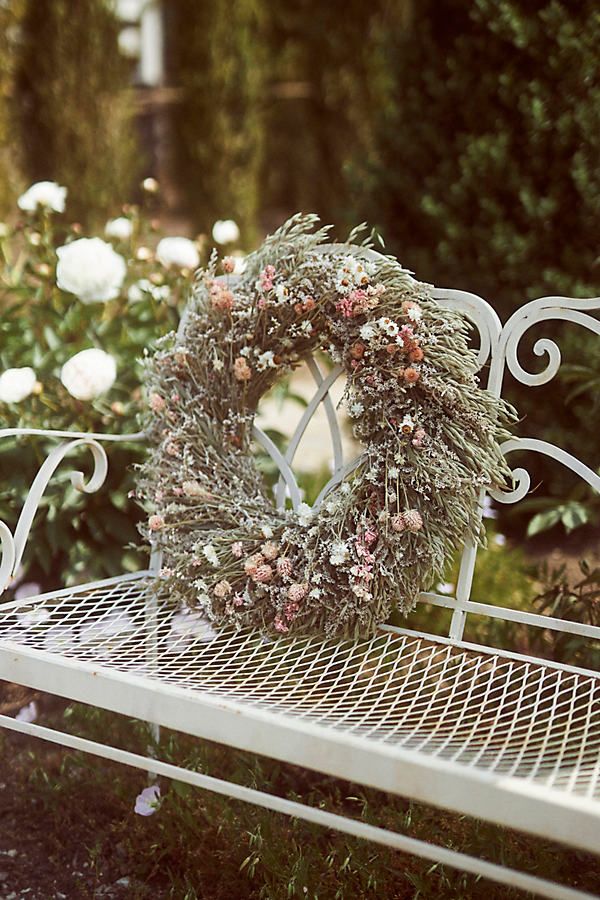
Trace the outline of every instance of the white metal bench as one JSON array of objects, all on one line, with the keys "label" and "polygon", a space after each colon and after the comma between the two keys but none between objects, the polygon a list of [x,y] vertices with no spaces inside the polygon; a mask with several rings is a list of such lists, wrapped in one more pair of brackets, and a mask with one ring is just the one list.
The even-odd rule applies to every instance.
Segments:
[{"label": "white metal bench", "polygon": [[[172,612],[162,607],[155,591],[160,563],[157,552],[145,571],[0,605],[0,678],[174,729],[504,825],[594,852],[600,852],[600,677],[594,672],[466,642],[462,637],[467,615],[487,616],[599,639],[600,628],[469,599],[477,548],[464,547],[455,598],[426,592],[421,601],[454,610],[448,638],[385,625],[375,638],[358,642],[284,637],[271,642],[255,632],[223,630],[211,640],[172,628]],[[550,897],[590,896],[531,876],[341,816],[58,731],[0,716],[0,725],[307,820]],[[533,352],[548,359],[540,374],[527,373],[516,358],[520,339],[533,324],[564,319],[600,334],[600,323],[589,313],[600,309],[600,299],[543,298],[522,306],[503,327],[493,309],[481,298],[461,291],[436,290],[435,296],[446,305],[461,308],[473,321],[480,335],[479,359],[490,389],[499,396],[506,367],[523,385],[542,385],[556,375],[561,355],[553,340],[537,340]],[[94,456],[94,473],[87,485],[81,472],[71,475],[76,488],[90,493],[101,488],[108,468],[103,442],[131,441],[133,437],[13,430],[0,431],[0,435],[52,435],[63,440],[46,460],[32,487],[14,534],[0,522],[2,589],[20,564],[37,505],[57,465],[75,448],[88,447]],[[287,492],[296,506],[301,498],[291,466],[302,433],[319,403],[324,402],[331,431],[335,468],[330,487],[343,478],[344,464],[336,413],[328,392],[339,371],[323,376],[314,360],[309,363],[318,387],[284,457],[260,429],[255,434],[282,472],[275,499],[282,505]],[[541,440],[516,438],[505,443],[505,453],[523,449],[551,456],[600,491],[600,476],[566,452]],[[514,471],[514,490],[494,499],[512,504],[525,497],[530,475],[521,468]]]}]

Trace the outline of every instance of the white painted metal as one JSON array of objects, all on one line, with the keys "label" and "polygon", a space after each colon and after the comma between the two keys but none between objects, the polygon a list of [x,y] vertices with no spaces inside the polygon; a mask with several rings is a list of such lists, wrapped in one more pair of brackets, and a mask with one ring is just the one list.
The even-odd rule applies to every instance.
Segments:
[{"label": "white painted metal", "polygon": [[[291,762],[600,853],[600,678],[597,673],[463,641],[464,624],[469,614],[497,618],[599,640],[600,628],[477,601],[470,596],[477,549],[467,544],[463,551],[456,598],[426,591],[421,601],[454,610],[448,639],[386,625],[372,640],[356,641],[281,638],[272,642],[253,632],[223,629],[209,642],[202,633],[190,640],[170,630],[172,612],[161,597],[160,550],[155,548],[148,571],[0,605],[0,677],[191,734]],[[489,364],[487,386],[499,397],[506,367],[520,382],[534,387],[555,377],[561,357],[555,341],[539,339],[533,349],[547,360],[542,373],[528,373],[517,359],[521,339],[533,325],[552,319],[578,324],[600,335],[600,323],[590,313],[600,310],[600,299],[543,298],[525,305],[503,325],[486,301],[465,291],[435,290],[441,303],[466,311],[479,335],[478,366]],[[372,827],[108,747],[0,717],[0,724],[279,810],[552,897],[579,896],[574,892]],[[24,435],[64,438],[40,469],[13,534],[0,522],[0,584],[5,585],[19,564],[39,501],[56,468],[69,451],[89,447],[94,459],[94,472],[87,484],[80,472],[71,476],[75,488],[89,492],[100,487],[107,472],[102,441],[142,439],[142,434],[119,436],[12,429],[0,431],[0,437]],[[295,509],[301,500],[292,465],[308,421],[320,403],[325,403],[336,468],[320,499],[358,463],[343,460],[338,420],[328,390],[341,372],[335,369],[325,377],[316,363],[310,363],[317,389],[284,454],[256,427],[254,436],[276,463],[281,475],[275,498],[281,507],[289,496]],[[599,474],[560,448],[534,438],[513,438],[502,447],[506,455],[518,449],[549,456],[600,491]],[[529,490],[530,476],[521,466],[513,471],[514,489],[493,496],[500,502],[517,503]]]},{"label": "white painted metal", "polygon": [[240,785],[231,783],[208,775],[155,760],[79,737],[65,734],[36,724],[22,722],[0,715],[0,727],[32,736],[150,772],[154,775],[181,781],[229,797],[358,837],[439,863],[478,875],[531,892],[539,896],[564,900],[594,900],[593,895],[558,885],[549,881],[422,841],[365,823]]}]

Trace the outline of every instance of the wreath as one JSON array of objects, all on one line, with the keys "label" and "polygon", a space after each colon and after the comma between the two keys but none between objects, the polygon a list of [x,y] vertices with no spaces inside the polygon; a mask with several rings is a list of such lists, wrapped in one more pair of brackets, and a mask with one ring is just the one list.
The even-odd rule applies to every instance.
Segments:
[{"label": "wreath", "polygon": [[[233,278],[233,259],[212,257],[206,269],[198,273],[188,311],[179,333],[164,338],[146,364],[151,450],[140,472],[138,494],[154,507],[143,533],[159,543],[165,553],[162,574],[174,598],[203,611],[214,624],[253,625],[269,632],[368,634],[396,608],[407,614],[466,538],[483,541],[478,505],[482,486],[504,487],[509,472],[497,444],[514,412],[478,385],[476,353],[468,347],[469,324],[463,315],[437,304],[428,285],[418,282],[394,259],[369,252],[370,240],[361,242],[359,229],[344,244],[328,245],[328,228],[317,229],[317,216],[297,216],[287,222],[247,259],[244,274]],[[347,378],[344,399],[354,434],[364,449],[355,468],[314,510],[302,503],[298,509],[276,510],[252,452],[252,427],[258,403],[275,382],[317,350],[344,367]]]}]

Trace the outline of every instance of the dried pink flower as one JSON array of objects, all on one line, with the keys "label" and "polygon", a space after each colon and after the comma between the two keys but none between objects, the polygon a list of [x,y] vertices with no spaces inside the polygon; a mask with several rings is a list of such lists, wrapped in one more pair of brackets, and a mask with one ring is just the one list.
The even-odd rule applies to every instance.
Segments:
[{"label": "dried pink flower", "polygon": [[210,286],[210,297],[212,308],[222,311],[230,311],[234,305],[234,293],[221,282],[213,281]]},{"label": "dried pink flower", "polygon": [[300,603],[305,597],[308,591],[308,585],[305,583],[292,583],[287,590],[287,596],[291,603],[296,604]]},{"label": "dried pink flower", "polygon": [[293,568],[291,561],[287,557],[283,557],[278,559],[276,565],[278,574],[283,578],[287,578],[291,576]]},{"label": "dried pink flower", "polygon": [[165,401],[160,395],[156,393],[152,393],[149,398],[149,404],[151,411],[155,413],[159,413],[163,411],[166,405]]},{"label": "dried pink flower", "polygon": [[261,290],[266,291],[271,290],[273,286],[273,278],[275,277],[276,273],[275,267],[272,265],[267,265],[264,270],[259,274]]},{"label": "dried pink flower", "polygon": [[261,548],[261,552],[265,559],[269,561],[274,560],[278,556],[279,550],[278,545],[273,542],[266,542]]},{"label": "dried pink flower", "polygon": [[416,383],[419,379],[420,375],[419,371],[412,367],[407,367],[404,371],[403,375],[404,379],[407,383],[412,384]]},{"label": "dried pink flower", "polygon": [[365,545],[368,547],[376,541],[378,536],[378,530],[373,526],[368,526],[365,532],[363,537]]},{"label": "dried pink flower", "polygon": [[247,381],[251,379],[252,375],[252,371],[245,358],[240,356],[234,362],[234,376],[239,381]]},{"label": "dried pink flower", "polygon": [[410,509],[403,512],[403,517],[406,528],[411,531],[416,532],[421,530],[423,526],[423,520],[421,514],[415,509]]},{"label": "dried pink flower", "polygon": [[222,268],[225,273],[230,274],[234,272],[235,268],[235,259],[230,256],[226,256],[222,261]]},{"label": "dried pink flower", "polygon": [[243,554],[243,545],[241,541],[237,541],[232,544],[231,551],[234,557],[240,559]]},{"label": "dried pink flower", "polygon": [[231,584],[226,580],[220,580],[215,586],[213,590],[216,597],[220,599],[223,599],[231,593],[232,589]]},{"label": "dried pink flower", "polygon": [[274,625],[276,630],[281,633],[285,633],[289,631],[289,627],[288,627],[280,616],[276,616],[274,621]]},{"label": "dried pink flower", "polygon": [[255,582],[262,583],[266,583],[271,582],[273,574],[273,570],[271,566],[267,564],[262,564],[257,567],[255,571],[251,576]]},{"label": "dried pink flower", "polygon": [[426,436],[426,432],[422,427],[418,427],[415,431],[412,441],[412,445],[418,448],[423,446],[423,443]]},{"label": "dried pink flower", "polygon": [[161,515],[156,514],[149,516],[148,524],[150,531],[157,531],[163,528],[165,524],[164,518]]},{"label": "dried pink flower", "polygon": [[406,530],[406,526],[403,514],[401,513],[394,516],[391,520],[391,524],[392,530],[398,533],[402,532]]},{"label": "dried pink flower", "polygon": [[257,570],[264,562],[264,557],[260,554],[255,554],[252,556],[247,558],[244,564],[244,570],[247,575],[253,577]]}]

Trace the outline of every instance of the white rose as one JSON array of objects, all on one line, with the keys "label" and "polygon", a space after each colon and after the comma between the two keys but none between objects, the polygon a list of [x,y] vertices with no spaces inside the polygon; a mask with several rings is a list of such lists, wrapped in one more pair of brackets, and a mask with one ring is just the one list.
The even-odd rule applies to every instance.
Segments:
[{"label": "white rose", "polygon": [[240,232],[236,222],[232,220],[219,220],[214,223],[212,231],[212,236],[216,243],[223,244],[233,243],[239,240]]},{"label": "white rose", "polygon": [[105,233],[108,237],[120,240],[126,240],[131,237],[133,230],[133,225],[130,219],[123,217],[118,217],[107,221],[105,228]]},{"label": "white rose", "polygon": [[36,375],[33,369],[29,367],[22,367],[18,368],[9,368],[0,375],[0,401],[6,403],[18,403],[27,397],[33,392],[36,382]]},{"label": "white rose", "polygon": [[108,391],[116,379],[116,363],[114,358],[103,350],[92,348],[79,352],[69,359],[62,367],[60,378],[67,391],[75,398],[81,400],[91,400]]},{"label": "white rose", "polygon": [[113,250],[112,246],[99,238],[81,238],[57,249],[58,263],[56,273],[57,284],[60,289],[73,293],[85,304],[111,300],[118,296],[126,274],[126,266],[124,258]]},{"label": "white rose", "polygon": [[67,188],[50,181],[42,181],[33,184],[18,198],[17,203],[19,208],[27,212],[35,212],[39,205],[60,213],[64,212],[67,192]]},{"label": "white rose", "polygon": [[194,242],[184,237],[166,237],[161,240],[158,245],[156,251],[156,258],[166,267],[173,265],[180,267],[194,270],[198,268],[200,261],[198,250]]}]

